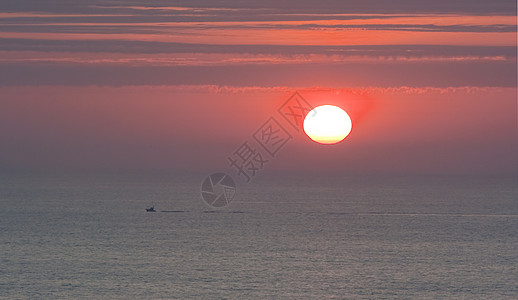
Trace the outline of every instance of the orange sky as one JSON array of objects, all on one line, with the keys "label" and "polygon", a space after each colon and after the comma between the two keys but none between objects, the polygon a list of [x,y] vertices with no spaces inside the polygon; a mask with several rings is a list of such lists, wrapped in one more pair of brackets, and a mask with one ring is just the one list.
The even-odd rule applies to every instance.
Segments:
[{"label": "orange sky", "polygon": [[219,7],[179,5],[166,6],[111,5],[95,1],[89,5],[43,7],[28,9],[15,3],[0,14],[0,160],[0,169],[116,168],[141,168],[206,171],[221,169],[232,172],[226,158],[270,117],[281,118],[276,109],[297,90],[311,105],[336,104],[350,113],[354,129],[344,142],[331,146],[322,146],[293,131],[293,138],[265,168],[270,172],[388,173],[511,174],[517,171],[516,74],[516,10],[510,11],[507,2],[471,3],[469,7],[459,2],[452,3],[449,9],[427,3],[418,9],[410,4],[406,8],[368,7],[356,2],[349,7],[338,4],[287,8],[273,2],[267,7],[242,7],[220,2]]}]

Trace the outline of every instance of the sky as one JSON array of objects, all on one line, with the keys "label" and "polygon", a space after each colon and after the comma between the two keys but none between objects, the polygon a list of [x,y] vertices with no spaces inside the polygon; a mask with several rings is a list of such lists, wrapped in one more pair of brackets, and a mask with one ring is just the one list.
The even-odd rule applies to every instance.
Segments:
[{"label": "sky", "polygon": [[[223,171],[241,176],[230,161],[245,144],[265,159],[258,172],[312,172],[340,174],[446,174],[517,175],[518,166],[517,85],[517,34],[516,1],[499,0],[495,1],[210,1],[6,1],[0,2],[0,170],[107,169],[161,169],[181,171]],[[282,109],[290,105],[290,100],[302,99],[312,107],[323,104],[336,104],[349,112],[353,125],[352,133],[337,145],[320,145],[308,139],[286,116]],[[278,125],[285,134],[285,142],[273,152],[256,137],[271,124]]]}]

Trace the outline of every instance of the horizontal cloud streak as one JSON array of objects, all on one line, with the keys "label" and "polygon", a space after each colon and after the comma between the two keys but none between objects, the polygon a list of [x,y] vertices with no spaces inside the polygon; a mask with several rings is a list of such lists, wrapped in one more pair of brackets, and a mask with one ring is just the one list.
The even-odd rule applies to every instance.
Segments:
[{"label": "horizontal cloud streak", "polygon": [[140,67],[73,65],[62,65],[39,63],[3,63],[0,69],[0,85],[112,85],[116,86],[133,85],[193,84],[236,85],[240,86],[257,85],[261,86],[284,85],[290,86],[317,85],[333,87],[348,87],[372,85],[387,86],[405,85],[410,86],[464,86],[468,85],[512,87],[516,86],[516,66],[515,62],[497,61],[484,61],[476,63],[468,62],[451,63],[445,62],[424,63],[420,64],[406,63],[395,64],[391,63],[365,64],[358,63],[306,64],[198,66]]},{"label": "horizontal cloud streak", "polygon": [[[288,1],[266,0],[255,2],[235,0],[218,1],[206,0],[190,0],[188,1],[176,1],[172,8],[181,12],[189,11],[194,13],[202,11],[212,12],[216,10],[225,11],[230,15],[248,10],[261,14],[267,11],[271,13],[290,13],[295,14],[314,13],[346,13],[350,12],[357,13],[377,13],[381,12],[400,13],[449,13],[453,12],[462,13],[494,14],[503,13],[510,15],[516,13],[516,2],[506,0],[480,1],[446,0],[431,1],[425,0],[395,0],[389,1],[367,0],[348,0],[345,6],[343,0],[297,1]],[[87,13],[94,13],[100,10],[116,12],[140,12],[154,13],[164,11],[170,11],[171,1],[167,0],[154,0],[152,4],[147,1],[132,0],[107,2],[103,0],[93,0],[86,2],[73,2],[65,0],[52,0],[43,2],[39,0],[23,0],[19,1],[9,1],[3,4],[3,10],[11,12],[42,11],[47,12],[72,13],[76,12]]]},{"label": "horizontal cloud streak", "polygon": [[318,31],[282,30],[245,30],[228,31],[218,30],[203,32],[196,30],[186,30],[182,32],[176,32],[157,34],[128,34],[112,33],[108,34],[92,33],[64,33],[0,32],[0,38],[6,39],[39,39],[62,40],[106,40],[129,41],[147,41],[193,43],[203,43],[225,45],[244,45],[248,44],[271,45],[337,45],[341,46],[356,45],[403,45],[407,44],[428,45],[432,40],[434,45],[463,45],[510,46],[516,45],[516,34],[511,32],[499,32],[495,33],[479,32],[420,32],[386,31],[382,34],[376,30],[354,30],[348,31],[334,30],[322,32]]},{"label": "horizontal cloud streak", "polygon": [[164,54],[175,53],[219,53],[281,54],[289,55],[300,54],[331,54],[386,56],[434,56],[497,56],[516,57],[516,46],[489,46],[485,45],[477,46],[429,45],[358,45],[351,46],[315,45],[261,45],[257,44],[243,45],[222,45],[168,42],[144,41],[86,40],[59,40],[21,39],[11,38],[9,39],[0,39],[0,50],[11,51],[35,51],[59,53],[64,52],[82,52],[86,50],[90,53],[106,52],[115,53],[160,53]]},{"label": "horizontal cloud streak", "polygon": [[289,55],[233,53],[224,54],[210,53],[190,53],[148,54],[94,53],[53,53],[0,51],[0,63],[45,63],[68,64],[147,66],[209,66],[271,64],[284,64],[361,63],[369,64],[376,63],[419,63],[442,62],[470,62],[501,61],[516,62],[516,57],[509,57],[504,55],[488,56],[467,55],[463,56],[430,56],[409,54],[405,55],[384,55],[378,56],[372,55],[308,54],[297,54]]}]

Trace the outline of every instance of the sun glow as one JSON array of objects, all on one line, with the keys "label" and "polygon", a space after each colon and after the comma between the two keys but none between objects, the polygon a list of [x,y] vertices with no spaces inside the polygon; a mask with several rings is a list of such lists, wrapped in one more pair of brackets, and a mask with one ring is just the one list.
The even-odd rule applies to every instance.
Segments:
[{"label": "sun glow", "polygon": [[346,138],[352,129],[352,123],[348,114],[342,108],[332,105],[323,105],[315,108],[309,112],[305,118],[303,126],[305,132],[311,140],[323,144],[335,144]]}]

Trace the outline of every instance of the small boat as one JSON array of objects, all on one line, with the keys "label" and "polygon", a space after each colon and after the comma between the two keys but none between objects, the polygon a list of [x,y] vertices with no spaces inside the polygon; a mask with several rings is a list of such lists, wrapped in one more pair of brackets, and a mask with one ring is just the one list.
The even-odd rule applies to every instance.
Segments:
[{"label": "small boat", "polygon": [[146,212],[156,212],[156,209],[155,211],[154,206],[150,206],[152,207],[146,208]]}]

